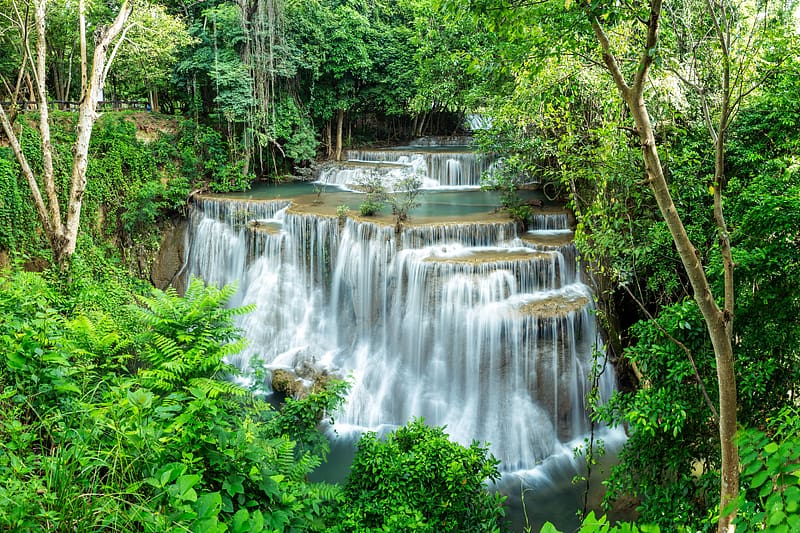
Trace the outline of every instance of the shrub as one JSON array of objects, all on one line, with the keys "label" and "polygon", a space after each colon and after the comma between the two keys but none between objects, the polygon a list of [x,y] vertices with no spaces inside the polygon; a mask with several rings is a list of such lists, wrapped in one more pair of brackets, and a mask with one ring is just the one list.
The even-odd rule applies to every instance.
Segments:
[{"label": "shrub", "polygon": [[414,420],[381,440],[373,433],[366,433],[358,443],[358,447],[345,488],[345,505],[341,511],[341,531],[387,531],[478,532],[498,530],[500,520],[504,513],[502,505],[505,497],[488,492],[485,481],[499,479],[498,462],[486,449],[475,441],[468,447],[452,442],[442,427],[429,427],[421,420]]},{"label": "shrub", "polygon": [[359,205],[359,211],[362,216],[373,216],[382,210],[384,206],[382,202],[379,202],[371,200],[366,200]]},{"label": "shrub", "polygon": [[342,222],[350,213],[350,207],[346,205],[342,204],[337,206],[336,211],[337,216]]}]

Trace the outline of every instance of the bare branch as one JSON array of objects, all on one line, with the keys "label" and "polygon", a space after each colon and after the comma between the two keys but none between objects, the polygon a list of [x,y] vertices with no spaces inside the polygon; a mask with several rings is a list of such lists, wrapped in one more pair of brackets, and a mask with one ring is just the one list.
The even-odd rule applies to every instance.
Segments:
[{"label": "bare branch", "polygon": [[692,367],[695,379],[701,391],[705,401],[711,412],[716,424],[719,424],[719,416],[709,396],[706,388],[700,376],[695,362],[690,350],[685,344],[678,340],[661,326],[643,304],[630,290],[623,282],[622,286],[644,314],[645,314],[650,322],[663,334],[677,346],[683,350],[687,357]]}]

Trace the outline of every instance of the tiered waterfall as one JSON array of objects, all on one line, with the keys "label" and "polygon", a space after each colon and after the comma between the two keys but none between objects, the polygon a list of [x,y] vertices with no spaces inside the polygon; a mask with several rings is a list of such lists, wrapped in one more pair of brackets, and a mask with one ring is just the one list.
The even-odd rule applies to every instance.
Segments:
[{"label": "tiered waterfall", "polygon": [[[590,291],[582,280],[566,212],[537,213],[527,233],[519,234],[514,224],[500,220],[429,220],[416,224],[414,212],[398,233],[393,222],[350,217],[345,220],[312,208],[298,208],[289,201],[203,197],[193,202],[186,272],[213,284],[238,283],[237,305],[255,303],[256,311],[242,318],[240,324],[251,344],[233,363],[245,368],[255,364],[292,370],[311,364],[351,380],[351,389],[343,412],[336,417],[336,432],[345,435],[367,429],[381,431],[401,425],[413,417],[423,417],[427,423],[447,426],[447,432],[459,442],[486,441],[505,471],[527,470],[588,431],[585,403],[594,351],[598,344]],[[369,158],[374,168],[384,168],[393,157],[413,150],[350,154],[362,169]],[[447,187],[431,157],[415,171]],[[353,170],[339,165],[320,178],[329,183],[352,179],[338,174]],[[461,151],[459,168],[480,168],[483,163]],[[614,387],[611,369],[602,374],[601,387],[604,396]],[[324,198],[342,193],[326,192]]]}]

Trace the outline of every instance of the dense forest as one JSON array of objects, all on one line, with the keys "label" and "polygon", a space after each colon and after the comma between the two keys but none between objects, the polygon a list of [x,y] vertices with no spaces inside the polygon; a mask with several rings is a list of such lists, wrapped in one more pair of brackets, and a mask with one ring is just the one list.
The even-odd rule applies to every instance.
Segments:
[{"label": "dense forest", "polygon": [[[244,191],[259,182],[309,181],[322,161],[340,159],[349,147],[390,145],[422,136],[463,134],[470,116],[483,125],[471,133],[476,148],[502,161],[483,187],[501,191],[502,210],[522,225],[533,211],[518,193],[532,183],[574,212],[577,244],[595,295],[606,348],[618,371],[619,389],[609,402],[591,407],[594,422],[625,428],[628,439],[607,479],[603,510],[582,511],[582,531],[798,531],[800,526],[800,9],[794,0],[654,0],[611,3],[563,0],[291,0],[183,1],[0,0],[0,398],[0,525],[10,531],[506,531],[504,496],[488,489],[499,476],[497,462],[484,446],[451,443],[445,430],[414,420],[382,440],[368,433],[359,442],[346,484],[311,482],[308,475],[327,457],[329,445],[316,426],[334,415],[352,383],[327,379],[305,397],[273,405],[227,360],[245,345],[235,320],[253,308],[227,306],[236,289],[192,282],[181,292],[154,284],[151,269],[166,231],[183,217],[194,194]],[[603,513],[622,501],[635,502],[636,522],[611,525]]]}]

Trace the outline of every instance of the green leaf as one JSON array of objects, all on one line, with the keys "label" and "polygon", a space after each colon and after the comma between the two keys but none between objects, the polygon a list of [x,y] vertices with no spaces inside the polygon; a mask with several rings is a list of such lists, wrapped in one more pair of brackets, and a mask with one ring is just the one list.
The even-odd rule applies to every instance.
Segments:
[{"label": "green leaf", "polygon": [[764,452],[769,455],[773,454],[779,449],[779,445],[775,442],[771,442],[764,447]]},{"label": "green leaf", "polygon": [[764,482],[768,479],[769,475],[767,471],[761,471],[753,477],[750,483],[751,488],[757,488],[764,484]]},{"label": "green leaf", "polygon": [[7,353],[6,356],[7,356],[8,366],[13,370],[22,371],[27,369],[27,359],[19,354],[17,353]]},{"label": "green leaf", "polygon": [[194,508],[198,514],[198,519],[209,519],[218,515],[222,505],[222,500],[221,495],[217,492],[213,492],[202,495],[195,503]]},{"label": "green leaf", "polygon": [[53,364],[61,366],[69,366],[69,362],[67,358],[63,355],[58,353],[52,352],[43,355],[42,360],[44,363]]},{"label": "green leaf", "polygon": [[243,494],[244,490],[243,483],[244,477],[236,474],[234,474],[227,477],[223,483],[222,487],[229,495],[234,496],[237,494]]},{"label": "green leaf", "polygon": [[782,523],[786,520],[787,516],[781,509],[777,511],[768,513],[767,520],[767,526],[776,526]]},{"label": "green leaf", "polygon": [[131,405],[135,406],[139,409],[148,409],[152,404],[153,398],[154,398],[153,394],[145,389],[139,389],[132,391],[128,391],[127,398]]},{"label": "green leaf", "polygon": [[231,524],[231,533],[244,533],[250,531],[249,526],[249,520],[250,516],[248,511],[245,509],[241,509],[234,514]]},{"label": "green leaf", "polygon": [[79,394],[81,391],[79,387],[74,383],[70,381],[62,382],[54,385],[54,390],[58,392],[65,393],[72,393]]},{"label": "green leaf", "polygon": [[176,492],[175,496],[180,499],[186,501],[193,501],[197,500],[197,494],[193,487],[201,480],[200,476],[193,474],[186,475],[182,475],[175,482]]}]

